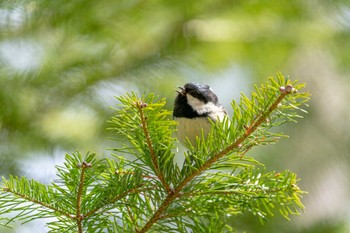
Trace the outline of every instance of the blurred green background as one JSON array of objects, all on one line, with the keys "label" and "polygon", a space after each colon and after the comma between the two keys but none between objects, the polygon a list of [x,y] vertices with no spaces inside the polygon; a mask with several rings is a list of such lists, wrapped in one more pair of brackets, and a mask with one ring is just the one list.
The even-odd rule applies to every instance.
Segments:
[{"label": "blurred green background", "polygon": [[[1,0],[0,6],[0,172],[4,177],[9,174],[24,175],[48,184],[54,177],[54,165],[61,163],[65,154],[78,149],[83,152],[94,151],[102,157],[110,155],[107,149],[116,143],[107,138],[112,136],[106,129],[113,111],[109,108],[117,103],[114,97],[132,91],[141,93],[150,91],[167,98],[169,110],[175,97],[174,88],[192,80],[211,85],[223,105],[229,109],[231,99],[239,100],[239,92],[249,93],[255,83],[260,83],[279,71],[292,78],[308,83],[307,89],[313,94],[308,113],[298,124],[290,124],[280,129],[291,137],[281,140],[279,144],[255,149],[250,154],[267,165],[269,170],[282,170],[289,169],[297,173],[301,179],[300,186],[309,193],[302,199],[306,207],[305,213],[295,217],[289,222],[277,216],[262,226],[257,219],[247,216],[232,219],[232,225],[237,227],[238,232],[257,233],[281,233],[350,233],[350,192],[349,188],[350,148],[350,103],[349,79],[350,69],[350,2],[346,0],[292,0],[288,1],[272,0],[219,1],[147,0],[59,0]],[[43,221],[36,221],[5,232],[45,232]]]}]

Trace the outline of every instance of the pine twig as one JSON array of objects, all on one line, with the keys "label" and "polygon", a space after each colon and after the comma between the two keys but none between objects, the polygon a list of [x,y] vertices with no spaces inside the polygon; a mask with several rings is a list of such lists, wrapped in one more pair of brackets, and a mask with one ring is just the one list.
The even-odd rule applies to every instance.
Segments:
[{"label": "pine twig", "polygon": [[85,175],[85,171],[86,169],[91,167],[92,166],[91,164],[84,161],[81,165],[79,163],[79,165],[81,168],[80,180],[78,189],[77,200],[77,206],[75,220],[77,223],[78,231],[79,233],[83,233],[83,229],[82,222],[84,218],[84,215],[81,214],[81,208],[83,191],[84,185]]},{"label": "pine twig", "polygon": [[159,168],[157,157],[154,151],[153,145],[149,132],[148,128],[147,119],[145,115],[143,109],[148,106],[147,105],[146,103],[140,101],[136,103],[136,106],[139,112],[141,120],[141,124],[146,140],[148,148],[149,149],[152,161],[156,175],[164,187],[167,193],[171,193],[173,191],[172,190],[169,185],[165,180],[163,175]]}]

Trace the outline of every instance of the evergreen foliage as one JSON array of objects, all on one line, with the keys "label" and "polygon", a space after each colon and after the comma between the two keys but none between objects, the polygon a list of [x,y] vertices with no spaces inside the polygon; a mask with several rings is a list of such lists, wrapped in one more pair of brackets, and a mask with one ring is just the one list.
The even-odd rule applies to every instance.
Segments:
[{"label": "evergreen foliage", "polygon": [[58,179],[49,185],[44,185],[36,181],[12,176],[3,180],[0,196],[0,214],[3,225],[7,226],[15,220],[25,223],[40,218],[53,218],[48,224],[50,232],[219,232],[232,231],[233,226],[227,225],[226,219],[231,216],[238,216],[244,213],[250,213],[264,220],[277,211],[288,219],[289,215],[298,213],[304,208],[300,199],[304,192],[297,187],[297,175],[290,171],[284,171],[279,173],[267,171],[262,164],[246,154],[250,149],[256,146],[274,143],[285,135],[270,131],[275,127],[288,122],[295,122],[309,98],[309,93],[300,91],[305,86],[295,81],[291,81],[278,74],[276,78],[271,78],[265,84],[256,87],[250,98],[242,94],[240,103],[232,102],[234,115],[220,123],[213,123],[212,130],[208,137],[199,139],[185,154],[183,165],[174,163],[176,140],[173,136],[177,124],[170,118],[171,112],[165,109],[165,99],[160,99],[152,94],[137,95],[132,93],[118,98],[120,104],[111,122],[111,130],[116,133],[120,147],[114,149],[115,159],[96,160],[94,154],[82,155],[78,152],[66,156],[64,165],[56,167]]}]

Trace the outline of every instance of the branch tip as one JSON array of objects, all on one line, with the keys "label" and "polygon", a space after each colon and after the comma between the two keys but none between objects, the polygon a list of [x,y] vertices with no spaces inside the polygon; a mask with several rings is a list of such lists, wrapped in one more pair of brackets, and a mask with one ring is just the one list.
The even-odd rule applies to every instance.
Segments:
[{"label": "branch tip", "polygon": [[285,92],[287,93],[291,93],[293,89],[293,86],[290,84],[288,84],[285,88]]},{"label": "branch tip", "polygon": [[284,86],[286,87],[282,86],[280,87],[279,90],[281,93],[285,93],[287,94],[292,93],[296,93],[299,91],[293,87],[292,84],[287,84],[289,85]]},{"label": "branch tip", "polygon": [[281,93],[285,93],[285,87],[283,86],[282,85],[279,89],[279,90]]},{"label": "branch tip", "polygon": [[77,167],[80,168],[88,168],[92,167],[92,164],[90,163],[85,162],[87,161],[83,161],[82,164],[78,164]]},{"label": "branch tip", "polygon": [[133,105],[134,105],[138,108],[144,108],[148,106],[148,104],[140,100],[141,101],[134,102]]}]

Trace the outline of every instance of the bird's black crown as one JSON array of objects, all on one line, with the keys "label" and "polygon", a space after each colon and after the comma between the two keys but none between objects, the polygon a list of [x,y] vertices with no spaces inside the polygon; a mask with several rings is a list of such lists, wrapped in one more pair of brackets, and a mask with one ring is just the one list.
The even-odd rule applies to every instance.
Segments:
[{"label": "bird's black crown", "polygon": [[185,93],[186,94],[187,93],[196,98],[204,102],[205,103],[212,102],[215,104],[216,104],[218,103],[218,99],[216,95],[214,94],[209,85],[204,85],[197,83],[186,83],[183,90]]}]

